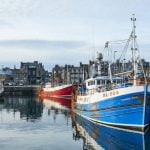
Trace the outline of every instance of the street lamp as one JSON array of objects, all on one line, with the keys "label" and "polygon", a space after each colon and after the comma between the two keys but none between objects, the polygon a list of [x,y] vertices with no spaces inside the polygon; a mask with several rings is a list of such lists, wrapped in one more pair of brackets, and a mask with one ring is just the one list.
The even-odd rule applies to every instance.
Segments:
[{"label": "street lamp", "polygon": [[125,68],[125,63],[126,59],[124,57],[123,62],[123,84],[125,80],[125,74],[124,76]]},{"label": "street lamp", "polygon": [[116,73],[116,67],[115,56],[117,55],[115,55],[117,52],[118,51],[114,51],[114,69],[114,73]]},{"label": "street lamp", "polygon": [[118,51],[114,51],[114,61],[115,63],[115,56],[117,55],[115,55],[117,52]]}]

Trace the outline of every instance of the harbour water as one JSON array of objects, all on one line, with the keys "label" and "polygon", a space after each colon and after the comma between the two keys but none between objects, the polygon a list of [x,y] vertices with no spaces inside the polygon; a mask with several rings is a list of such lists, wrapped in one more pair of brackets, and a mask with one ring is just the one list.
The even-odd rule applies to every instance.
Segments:
[{"label": "harbour water", "polygon": [[0,149],[5,150],[19,150],[17,149],[25,150],[64,150],[68,149],[75,150],[96,150],[100,149],[117,150],[146,150],[150,149],[150,130],[145,131],[144,133],[127,131],[125,130],[119,130],[115,128],[111,128],[93,123],[79,116],[72,112],[65,103],[65,106],[53,100],[41,100],[35,97],[5,97],[0,100]]}]

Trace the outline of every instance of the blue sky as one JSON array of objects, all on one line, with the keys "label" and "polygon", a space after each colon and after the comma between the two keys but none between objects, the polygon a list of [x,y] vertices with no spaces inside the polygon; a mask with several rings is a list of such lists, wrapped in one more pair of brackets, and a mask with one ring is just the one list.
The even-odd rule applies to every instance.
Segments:
[{"label": "blue sky", "polygon": [[43,63],[47,69],[49,69],[56,64],[63,64],[67,63],[77,65],[80,61],[87,62],[95,56],[96,51],[102,51],[106,41],[128,38],[131,31],[132,24],[131,24],[130,18],[134,12],[136,14],[137,22],[136,21],[139,47],[142,55],[145,59],[150,60],[150,54],[149,50],[150,46],[150,10],[149,12],[150,0],[77,0],[0,0],[0,45],[1,57],[0,62],[1,66],[13,66],[13,63],[19,67],[20,61],[32,61],[37,60]]}]

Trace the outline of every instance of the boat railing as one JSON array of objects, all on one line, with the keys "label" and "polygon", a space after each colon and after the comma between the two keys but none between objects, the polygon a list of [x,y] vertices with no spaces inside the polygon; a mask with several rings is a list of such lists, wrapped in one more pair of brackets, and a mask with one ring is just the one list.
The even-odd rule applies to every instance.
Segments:
[{"label": "boat railing", "polygon": [[[147,84],[145,83],[150,84],[150,81],[147,80],[147,82],[143,79],[136,79],[136,85],[139,86],[140,86]],[[135,82],[133,81],[135,80],[131,79],[130,78],[129,83],[133,83],[132,84]]]},{"label": "boat railing", "polygon": [[87,89],[84,91],[81,90],[81,87],[77,89],[77,95],[84,96],[91,95],[95,93],[99,93],[109,91],[116,89],[124,88],[133,86],[133,83],[127,83],[129,82],[125,83],[113,84],[103,85],[105,86],[99,86],[91,89]]}]

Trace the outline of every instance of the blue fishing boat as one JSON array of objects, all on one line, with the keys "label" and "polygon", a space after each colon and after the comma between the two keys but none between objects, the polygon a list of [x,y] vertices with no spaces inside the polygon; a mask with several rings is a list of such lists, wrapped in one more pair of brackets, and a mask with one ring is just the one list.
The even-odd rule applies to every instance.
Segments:
[{"label": "blue fishing boat", "polygon": [[[129,71],[124,72],[124,71],[115,73],[115,70],[112,74],[112,65],[108,60],[108,75],[103,76],[100,72],[98,75],[91,78],[85,80],[85,90],[83,94],[78,93],[75,102],[75,108],[77,113],[82,116],[93,121],[111,126],[115,126],[123,128],[128,128],[136,130],[144,130],[150,123],[150,85],[149,85],[142,65],[141,60],[137,46],[135,30],[136,26],[135,25],[136,18],[133,16],[131,19],[133,23],[133,28],[129,38],[127,41],[126,48],[131,42],[132,62],[132,69]],[[109,42],[107,42],[104,48],[109,49]],[[108,59],[110,54],[108,50]],[[99,66],[99,70],[102,68]]]}]

